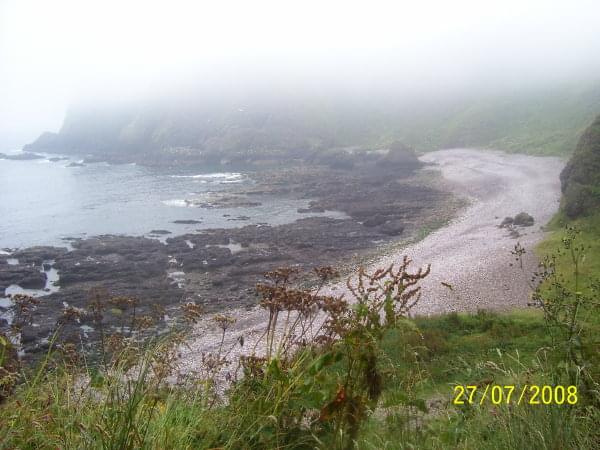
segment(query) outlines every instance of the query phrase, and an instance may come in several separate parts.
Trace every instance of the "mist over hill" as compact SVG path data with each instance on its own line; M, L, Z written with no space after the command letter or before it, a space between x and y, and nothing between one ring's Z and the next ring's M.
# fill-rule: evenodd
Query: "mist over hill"
M581 132L600 110L600 83L572 83L540 88L466 93L452 97L377 95L320 95L308 93L227 92L181 94L149 100L105 101L100 104L83 104L70 108L59 133L45 133L23 150L73 154L117 161L142 161L149 163L197 162L211 164L246 163L252 161L313 158L321 152L335 148L387 148L393 141L400 141L420 151L454 147L479 147L539 154L567 154L573 150Z

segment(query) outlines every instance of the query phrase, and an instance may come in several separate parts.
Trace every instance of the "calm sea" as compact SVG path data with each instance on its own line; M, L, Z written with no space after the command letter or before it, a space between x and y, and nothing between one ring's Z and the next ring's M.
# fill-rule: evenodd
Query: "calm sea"
M106 163L87 164L82 167L68 167L73 160L52 162L46 159L24 161L0 160L0 248L21 248L36 245L66 245L64 238L92 236L102 234L148 235L151 230L160 229L171 231L173 235L188 233L199 229L235 227L255 223L284 224L308 215L296 213L298 208L306 207L308 202L283 198L251 197L251 201L261 202L261 206L253 207L207 209L194 206L200 202L211 201L230 190L252 186L253 181L250 175L242 173L207 173L158 169L133 165L110 165ZM173 224L174 220L202 220L200 224ZM327 212L328 216L342 216L341 213ZM247 215L246 221L230 220Z

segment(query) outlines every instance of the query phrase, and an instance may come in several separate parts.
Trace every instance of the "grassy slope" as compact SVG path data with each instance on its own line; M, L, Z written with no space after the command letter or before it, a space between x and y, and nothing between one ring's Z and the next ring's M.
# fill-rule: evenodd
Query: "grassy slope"
M394 139L402 140L423 151L462 146L498 149L506 151L542 155L566 155L572 152L581 133L600 111L600 84L593 83L574 86L558 86L553 89L535 90L483 96L448 105L427 106L412 109L408 115L395 122L391 128L374 130L374 134L381 144Z
M596 277L600 277L600 212L589 216L573 220L566 219L563 213L558 213L553 219L549 226L552 231L549 237L540 244L537 249L537 253L541 256L551 253L553 249L557 248L560 244L563 234L562 232L565 226L576 226L581 232L579 238L581 243L586 246L586 258L581 268L581 272L584 278L584 282ZM559 259L558 268L564 272L568 272L570 266L568 256L565 255Z

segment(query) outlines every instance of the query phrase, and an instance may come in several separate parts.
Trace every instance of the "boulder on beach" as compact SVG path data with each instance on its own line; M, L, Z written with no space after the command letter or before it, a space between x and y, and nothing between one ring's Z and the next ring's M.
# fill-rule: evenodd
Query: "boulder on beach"
M502 222L500 223L499 228L510 228L514 226L528 227L534 225L534 218L526 212L521 212L514 217L514 218L509 216L504 218Z
M513 221L513 225L526 227L535 225L534 224L534 219L532 216L525 212L521 212L515 216Z

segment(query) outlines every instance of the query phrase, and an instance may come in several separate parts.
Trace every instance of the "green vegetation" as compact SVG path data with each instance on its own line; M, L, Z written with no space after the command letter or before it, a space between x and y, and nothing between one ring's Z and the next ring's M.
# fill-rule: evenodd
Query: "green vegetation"
M589 216L580 218L573 220L568 220L563 212L559 212L553 219L548 227L552 231L551 235L540 244L536 249L537 253L541 256L549 254L555 249L559 247L564 236L564 231L567 226L576 227L580 233L578 237L579 242L586 247L586 257L585 262L580 269L580 273L586 283L587 282L600 274L600 211ZM570 269L571 263L569 255L563 254L557 260L557 267L560 272L567 274Z
M569 162L561 173L561 187L564 194L562 208L565 214L572 219L583 215L587 215L600 208L600 116L598 116L582 135Z
M579 137L583 131L600 111L600 85L584 85L580 86L562 86L554 89L523 91L496 96L488 95L472 100L454 108L436 123L423 121L424 129L418 126L404 133L406 141L418 148L433 150L438 148L459 147L475 147L496 149L512 152L546 155L563 155L571 153Z

